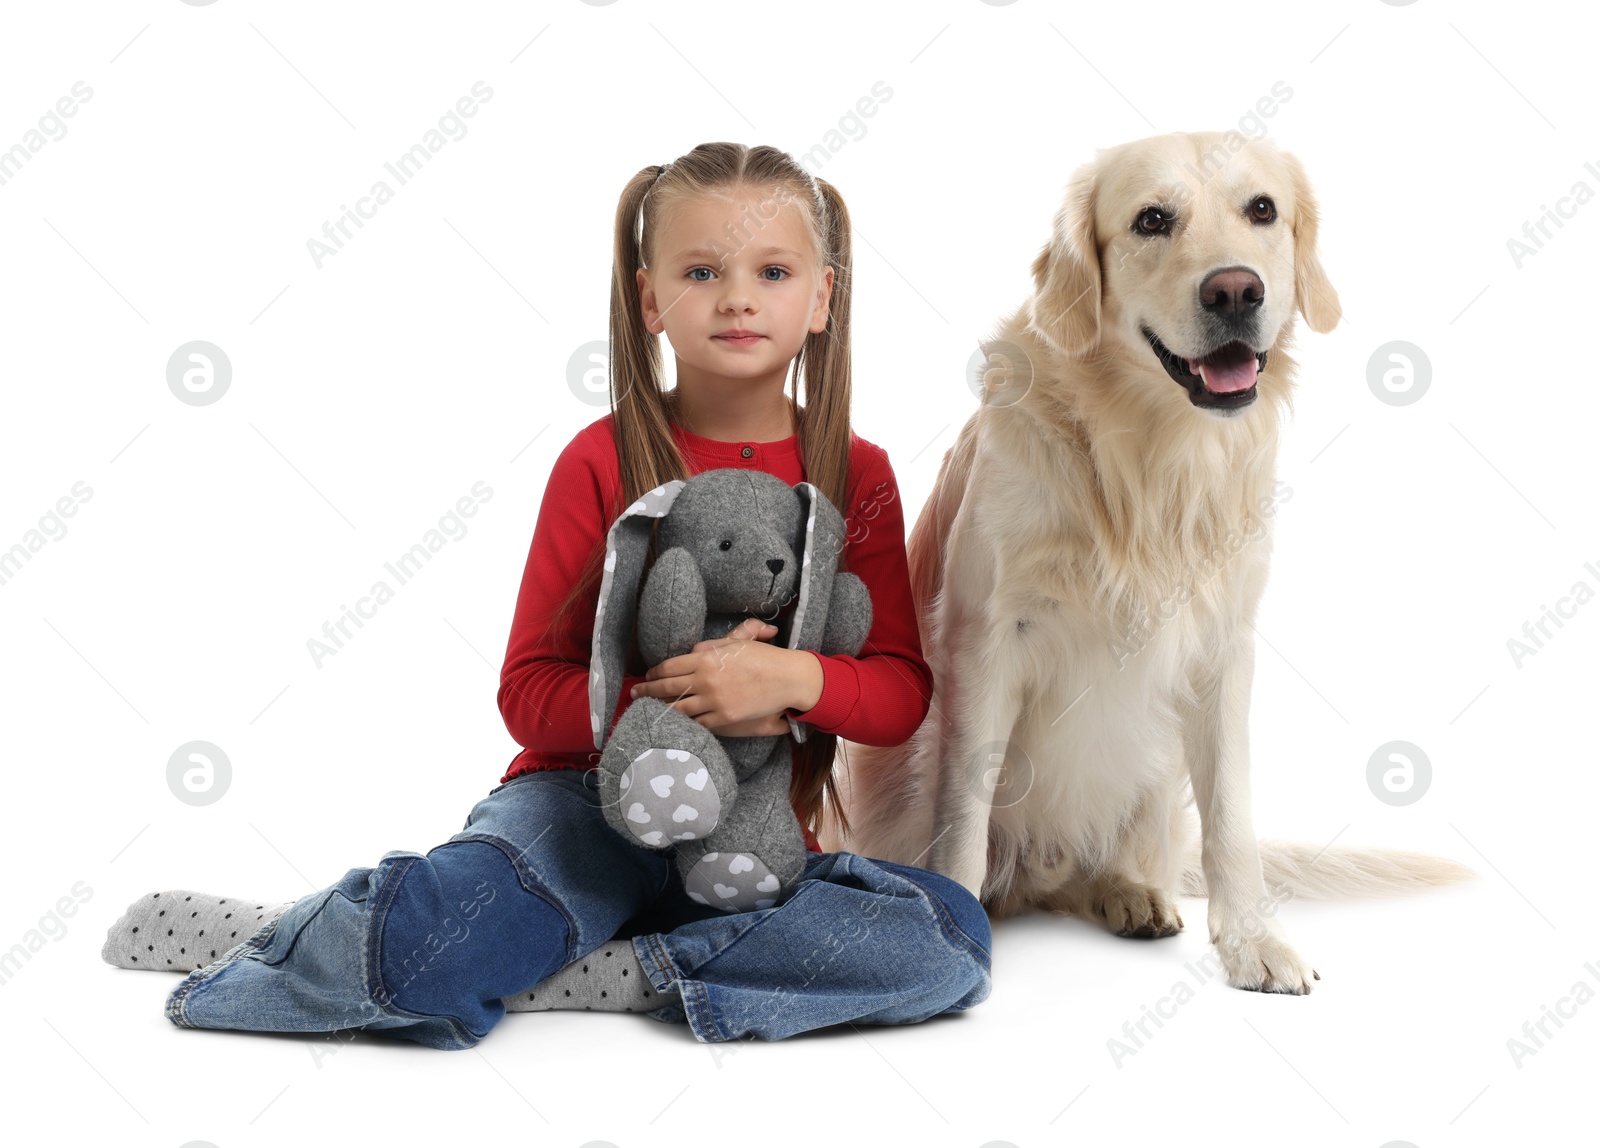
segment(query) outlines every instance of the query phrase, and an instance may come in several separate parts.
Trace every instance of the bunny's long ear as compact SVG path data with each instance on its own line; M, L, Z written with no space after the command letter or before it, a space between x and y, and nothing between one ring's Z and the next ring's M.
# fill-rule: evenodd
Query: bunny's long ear
M618 517L607 533L604 567L593 629L589 693L592 732L596 749L601 748L619 697L630 638L636 621L637 602L651 527L649 519L665 517L687 481L679 479L668 482L644 494Z
M815 485L802 481L793 487L801 503L803 519L795 548L801 559L798 596L790 627L789 647L793 649L819 649L827 620L833 579L845 541L845 529L841 515Z
M801 562L797 601L791 620L788 646L792 649L820 649L829 614L831 594L839 557L846 542L845 524L839 512L814 484L802 481L793 487L801 505L802 521L795 548ZM791 729L797 741L805 740L804 725L789 718Z

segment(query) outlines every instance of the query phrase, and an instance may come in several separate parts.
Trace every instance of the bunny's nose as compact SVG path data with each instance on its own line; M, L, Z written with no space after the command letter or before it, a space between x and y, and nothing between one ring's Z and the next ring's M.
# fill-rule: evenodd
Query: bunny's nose
M781 559L769 559L766 563L769 570L775 575L781 572L784 567L784 561Z

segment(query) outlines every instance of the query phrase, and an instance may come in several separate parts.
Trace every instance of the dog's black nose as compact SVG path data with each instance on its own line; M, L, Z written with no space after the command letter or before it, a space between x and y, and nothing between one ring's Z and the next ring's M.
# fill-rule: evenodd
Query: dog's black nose
M1204 309L1225 318L1241 318L1259 308L1264 300L1264 286L1259 276L1246 268L1230 268L1212 274L1200 286L1200 300Z
M780 573L784 567L784 560L780 559L769 559L766 563L769 570L774 574Z

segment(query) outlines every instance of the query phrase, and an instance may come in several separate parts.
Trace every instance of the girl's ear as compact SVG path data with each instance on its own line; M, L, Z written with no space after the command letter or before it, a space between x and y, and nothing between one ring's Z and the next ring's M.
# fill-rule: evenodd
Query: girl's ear
M636 623L637 603L652 520L666 516L687 480L676 479L651 490L621 513L607 533L605 561L593 628L589 693L592 729L595 747L601 750L619 699L630 636Z
M832 266L825 268L819 284L818 296L814 305L808 330L813 334L820 333L827 329L834 279L834 271Z
M1100 337L1102 280L1095 226L1096 168L1092 163L1080 169L1071 180L1064 202L1055 218L1052 235L1031 266L1037 290L1029 305L1029 327L1067 356L1079 356L1094 348Z
M1282 157L1289 171L1294 191L1294 282L1297 304L1309 327L1319 333L1329 332L1337 325L1343 311L1336 292L1321 265L1317 250L1319 216L1317 204L1303 166L1295 156L1283 152Z
M661 313L649 275L645 269L639 267L636 271L636 283L638 294L638 303L643 321L647 330L658 335L664 333L665 328L660 318Z

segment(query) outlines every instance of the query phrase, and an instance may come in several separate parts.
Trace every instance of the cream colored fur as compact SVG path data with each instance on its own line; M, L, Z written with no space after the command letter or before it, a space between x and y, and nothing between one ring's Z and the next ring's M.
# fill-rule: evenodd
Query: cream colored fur
M1300 163L1267 142L1208 133L1163 135L1105 150L1073 177L1049 241L1033 265L1036 292L993 335L1023 353L1008 390L994 392L961 429L909 539L913 591L936 689L928 718L905 746L880 748L844 743L850 839L825 826L823 846L930 867L963 883L998 917L1035 907L1087 915L1122 933L1162 936L1180 929L1175 896L1209 890L1209 927L1233 986L1303 994L1316 975L1286 941L1274 910L1284 897L1392 892L1467 876L1454 862L1397 852L1258 846L1250 815L1248 711L1254 656L1252 621L1267 577L1276 447L1296 368L1289 354L1297 315L1321 333L1338 323L1341 305L1317 257L1317 205ZM1264 286L1258 349L1269 351L1255 403L1228 418L1197 407L1163 367L1141 330L1149 328L1179 357L1207 353L1199 284L1227 266L1253 269ZM1132 224L1149 204L1175 207L1178 224L1168 236L1138 235ZM1251 220L1248 205L1265 193L1277 203L1275 225Z

